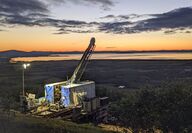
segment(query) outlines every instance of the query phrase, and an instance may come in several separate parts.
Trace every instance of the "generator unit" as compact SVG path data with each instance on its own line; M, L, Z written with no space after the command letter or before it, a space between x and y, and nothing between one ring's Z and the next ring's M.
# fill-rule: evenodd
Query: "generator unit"
M49 84L45 85L45 99L46 99L48 103L54 104L58 103L62 106L65 107L69 107L81 105L83 102L83 100L88 98L90 99L96 97L95 92L95 82L93 81L86 81L82 82L69 84L64 83L62 84Z

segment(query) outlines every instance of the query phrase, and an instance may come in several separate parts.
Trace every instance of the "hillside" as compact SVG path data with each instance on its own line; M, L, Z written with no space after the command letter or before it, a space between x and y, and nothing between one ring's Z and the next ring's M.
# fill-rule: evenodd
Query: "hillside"
M6 51L0 51L0 57L5 57L9 58L14 57L27 57L42 56L47 56L51 54L77 54L82 53L84 52L76 51L66 52L62 52L46 51L48 52L42 51L33 51L29 52L16 50L10 50ZM152 53L157 52L164 53L168 52L169 53L180 52L178 53L187 52L192 52L192 50L158 50L156 51L95 51L95 53Z
M48 119L35 118L33 117L27 116L12 112L8 115L0 111L0 133L13 133L14 130L14 133L78 133L111 133L108 131L106 131L102 129L91 124L77 124L72 122L60 120Z
M10 50L8 51L4 51L0 52L0 57L9 57L9 58L14 57L18 57L33 56L46 56L50 54L52 52L42 52L34 51L30 52L20 51L14 50Z

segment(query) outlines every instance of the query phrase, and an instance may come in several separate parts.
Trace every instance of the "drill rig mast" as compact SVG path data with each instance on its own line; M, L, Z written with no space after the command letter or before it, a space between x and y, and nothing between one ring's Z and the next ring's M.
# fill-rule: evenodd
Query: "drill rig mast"
M72 77L68 80L68 84L69 82L70 84L79 82L85 70L90 57L92 54L95 48L95 38L93 38L95 37L91 38L90 43L88 47L81 58L81 60L80 60L78 65L73 73Z

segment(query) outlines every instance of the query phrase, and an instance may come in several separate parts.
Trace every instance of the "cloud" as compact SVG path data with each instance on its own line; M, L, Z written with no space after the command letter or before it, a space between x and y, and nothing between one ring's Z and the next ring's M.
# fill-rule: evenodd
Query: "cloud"
M95 22L88 23L84 21L72 20L67 20L63 19L63 20L53 18L49 16L50 11L49 11L47 2L51 2L52 0L0 0L0 25L4 25L6 27L25 26L48 26L58 28L58 33L55 34L69 33L73 32L78 33L86 33L96 31L96 27L99 23ZM72 1L75 3L76 1L80 3L85 2L95 4L100 4L104 6L110 6L114 4L110 0L70 0L70 2ZM56 2L69 2L69 0L54 0ZM90 29L85 29L88 28Z
M111 22L105 23L100 26L100 30L107 33L115 33L117 34L122 33L120 34L127 33L136 33L145 32L158 31L166 29L171 30L169 31L164 32L167 33L175 33L175 31L185 29L191 29L192 27L192 8L190 7L185 7L187 8L182 8L171 11L166 13L160 14L149 14L147 19L135 21L133 22L131 21L129 16L124 16L124 18L126 20L119 22ZM107 16L104 18L115 18L120 17L122 18L123 16L115 16L109 15L111 16ZM135 16L139 17L139 15L137 15Z
M113 7L114 3L112 0L85 0L83 1L88 2L94 4L100 4L104 10L109 10L112 5Z
M72 20L74 21L70 20L72 21L65 21L63 22L59 25L56 26L59 28L56 33L53 34L61 34L76 33L94 33L98 32L98 28L99 24L100 23L94 22L89 23L81 21L76 21Z
M118 34L127 32L127 28L133 24L134 23L132 23L128 21L124 22L112 22L100 23L99 30L99 31L109 33L114 33Z
M185 33L189 33L188 34L192 32L190 31L185 31Z
M27 12L48 12L47 7L46 5L41 2L37 0L0 0L0 12L2 12L10 14L19 14Z
M77 29L79 30L75 29L77 30L73 30L61 28L61 29L58 30L58 32L52 34L63 34L76 33L90 33L93 31L89 30L83 30Z
M1 24L10 26L17 25L27 25L25 26L39 25L36 23L35 25L35 21L44 17L47 17L49 12L46 5L40 1L36 0L0 0L0 22Z
M69 3L77 4L81 4L85 5L89 4L94 5L99 5L102 9L107 10L109 10L114 4L114 0L41 0L48 4L55 4L57 5Z
M186 8L182 8L171 11L166 13L153 15L156 17L154 18L149 19L139 22L138 25L136 27L137 29L143 31L141 30L147 31L160 30L165 28L166 29L172 29L187 28L191 28L192 26L192 8L190 7Z
M114 0L42 0L44 1L48 1L54 3L52 2L60 3L65 2L63 3L70 2L81 3L85 2L94 4L98 4L109 5L110 6L114 4Z
M114 15L106 15L108 16L100 17L100 19L113 19L117 17Z
M116 16L111 14L112 15L103 16L105 17L100 17L100 19L103 19L117 21L123 21L127 20L132 21L135 19L141 18L139 19L144 19L144 17L148 17L151 15L142 15L134 14L124 15L120 15Z
M45 0L0 0L0 26L2 25L6 27L23 26L38 26L53 27L57 28L56 33L53 34L81 33L90 33L99 32L119 34L128 34L145 32L158 31L163 30L165 34L172 34L178 31L182 31L182 33L191 33L190 29L192 29L192 7L181 8L175 10L160 14L149 14L139 15L135 14L121 15L116 16L111 14L100 18L101 19L108 19L108 21L90 22L74 20L58 19L53 18L49 15L50 13L48 6L45 2ZM84 3L99 4L105 6L111 6L115 3L111 0L69 0L74 2ZM68 0L54 0L54 1L66 3L70 1ZM48 2L53 1L53 0L49 0Z
M60 34L77 33L89 33L96 32L97 28L97 27L99 24L100 23L92 22L88 23L84 21L72 20L62 20L56 19L47 18L40 20L36 21L37 24L43 26L49 26L58 28L57 32L53 34Z
M75 33L86 33L95 32L97 28L95 27L99 24L95 22L88 23L84 21L72 20L67 20L63 19L63 20L58 19L54 19L47 16L43 14L34 14L23 15L19 15L1 14L0 12L0 23L11 27L20 26L34 26L49 27L53 27L58 28L57 33L54 34L58 34Z
M166 34L175 34L176 32L176 30L167 30L163 32Z

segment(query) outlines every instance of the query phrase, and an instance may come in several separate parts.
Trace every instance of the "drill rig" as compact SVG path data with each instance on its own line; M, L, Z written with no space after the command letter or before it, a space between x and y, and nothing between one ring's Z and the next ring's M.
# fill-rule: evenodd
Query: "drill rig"
M29 98L31 97L26 97L28 105L28 112L34 115L38 115L38 116L54 118L57 117L62 117L62 119L69 118L74 120L79 120L82 118L94 118L94 120L100 120L106 118L107 114L107 112L108 98L106 97L102 98L96 97L95 90L95 82L93 81L81 81L81 78L85 70L91 56L95 48L95 38L91 38L90 42L87 48L83 54L79 62L70 79L66 81L48 84L45 85L45 97L41 98L40 98L34 102L36 100Z
M72 105L78 105L83 98L83 97L90 98L94 98L95 96L95 83L92 81L87 81L81 82L80 80L85 70L89 60L94 50L95 46L95 38L92 38L90 42L90 43L85 51L71 77L69 80L63 82L53 83L45 85L45 97L48 102L56 104L57 103L59 103L59 105L67 107L67 106Z

